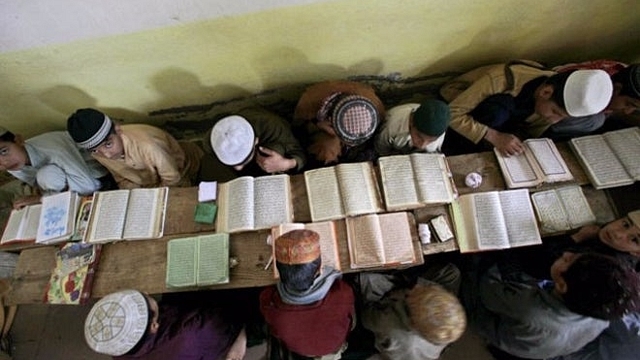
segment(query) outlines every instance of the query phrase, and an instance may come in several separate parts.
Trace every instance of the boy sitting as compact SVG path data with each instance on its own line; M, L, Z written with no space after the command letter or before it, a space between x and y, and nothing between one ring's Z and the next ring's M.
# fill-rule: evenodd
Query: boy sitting
M63 131L48 132L25 140L20 135L16 135L4 128L0 127L0 170L6 171L16 178L34 188L44 195L66 191L74 191L82 195L90 195L95 191L105 188L110 188L112 184L109 180L108 171L98 163L87 153L78 149L69 134ZM13 207L18 208L39 202L41 194L21 196L14 200Z
M78 109L67 121L67 130L78 146L91 152L92 156L109 170L115 179L119 188L129 189L130 188L172 186L190 186L194 184L198 173L203 152L195 143L187 142L178 142L168 133L156 127L144 124L137 124L121 125L114 122L106 115L96 109Z

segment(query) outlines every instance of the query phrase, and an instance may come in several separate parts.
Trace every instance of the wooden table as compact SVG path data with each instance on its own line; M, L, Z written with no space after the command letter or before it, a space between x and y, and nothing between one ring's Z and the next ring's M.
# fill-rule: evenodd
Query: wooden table
M238 260L238 265L230 270L230 283L211 287L168 289L165 285L166 259L166 243L171 239L215 231L213 225L199 224L193 221L194 209L197 202L197 188L170 188L164 237L160 239L116 242L104 245L91 296L101 297L118 290L133 288L153 294L160 293L201 289L258 287L274 283L273 270L264 268L271 257L271 248L266 244L267 230L231 234L230 255ZM13 288L7 299L10 304L41 303L45 287L54 266L54 255L57 248L53 246L25 248L21 253L13 278ZM493 152L447 157L459 194L484 191L503 190L505 186L499 166ZM303 174L291 176L295 222L311 222ZM588 179L568 147L560 143L559 148L574 177L573 181L561 184L588 184ZM413 211L416 223L425 222L438 215L445 215L451 224L447 205L422 207ZM608 211L606 195L601 191L585 191L594 209L600 211L599 220L613 217L613 211ZM458 250L455 241L422 245L422 254ZM483 184L477 189L470 189L464 185L464 177L470 172L479 172L483 177ZM340 254L343 271L350 272L347 244L345 240L340 242ZM337 221L336 226L339 239L346 239L345 221ZM559 184L546 184L530 191L537 191L551 188ZM422 258L418 242L417 255ZM418 241L415 233L414 242Z

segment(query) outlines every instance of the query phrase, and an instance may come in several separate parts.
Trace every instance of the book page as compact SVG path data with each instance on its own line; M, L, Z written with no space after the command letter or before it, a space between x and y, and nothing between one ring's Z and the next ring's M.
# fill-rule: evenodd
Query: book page
M385 264L406 264L416 262L412 236L407 212L398 212L383 214L378 217L382 234L385 257Z
M578 228L585 225L595 223L596 218L580 186L569 186L565 187L559 188L556 191L561 199L568 217L568 222L572 229Z
M198 254L196 282L198 286L229 283L229 234L225 233L217 233L215 234L204 235L198 237Z
M410 157L406 155L397 155L393 156L388 156L379 158L379 166L386 207L387 211L416 207L420 206L416 189L416 185Z
M542 180L538 174L541 170L537 169L537 164L533 158L530 150L525 146L525 150L522 154L510 156L501 155L495 147L494 152L500 166L506 184L508 188L512 188L529 187L538 185Z
M243 230L252 230L254 227L254 179L248 176L243 176L220 185L221 193L223 198L219 206L219 225L222 221L222 227L217 228L217 232L233 232Z
M589 178L596 189L632 184L634 181L626 171L624 167L607 143L602 135L591 135L582 137L571 139L570 144L576 154Z
M346 218L347 237L350 255L351 268L373 267L383 265L385 261L382 240L382 233L377 214Z
M326 167L304 172L305 184L307 191L311 217L313 222L340 218L345 216L345 212L342 203L338 182L335 171L335 167Z
M551 139L543 138L527 139L525 142L533 154L544 176L544 181L548 182L567 181L572 180L573 176L567 166L557 148Z
M529 197L528 189L521 189L519 190L508 190L499 192L501 206L508 235L508 240L511 247L522 246L536 244L540 244L541 240L539 231Z
M459 203L464 217L463 221L471 226L472 230L467 232L468 239L468 243L459 240L459 244L461 252L478 250L507 248L509 243L508 235L498 193L494 191L474 194L468 194L460 196Z
M260 229L269 228L277 224L291 222L293 219L292 205L291 200L290 180L289 176L285 174L273 175L258 177L254 179L254 229Z
M323 265L330 266L337 270L341 270L335 226L333 221L327 221L323 222L318 222L305 224L305 227L309 230L315 231L319 234L322 260Z
M123 239L148 239L158 237L159 229L159 215L163 210L165 204L163 200L166 196L167 188L139 188L130 190L129 200L123 233Z
M336 174L346 216L353 216L357 215L377 212L381 210L379 195L373 168L371 162L361 162L357 163L348 163L336 165Z
M196 286L196 271L197 251L198 241L195 237L170 240L167 244L167 262L166 283L167 287Z
M418 193L418 197L421 202L425 204L439 204L452 202L454 198L454 193L452 188L452 184L445 158L442 154L414 153L410 155L415 176Z
M532 202L536 211L539 220L541 225L541 231L546 234L569 230L571 227L568 221L568 216L565 211L558 193L554 190L545 191L537 192L531 195Z
M42 204L36 204L34 205L28 206L28 210L27 215L23 222L24 227L21 230L21 238L31 240L35 239L37 235L37 231L41 215L42 208Z
M29 209L29 205L20 209L16 209L12 210L10 214L1 239L0 244L3 244L9 241L13 240L17 240L23 238L21 230L24 226L20 227L23 225L23 221L26 221L27 213Z
M121 239L125 221L127 206L130 190L111 190L113 191L96 192L94 195L94 202L91 209L87 242L95 242Z
M69 191L42 197L42 210L36 237L36 243L46 243L70 237L73 231L73 223L75 219L75 213L76 209L74 199L77 195L72 192Z
M603 136L629 174L636 180L640 180L640 129L637 127L630 128L614 131L603 134Z

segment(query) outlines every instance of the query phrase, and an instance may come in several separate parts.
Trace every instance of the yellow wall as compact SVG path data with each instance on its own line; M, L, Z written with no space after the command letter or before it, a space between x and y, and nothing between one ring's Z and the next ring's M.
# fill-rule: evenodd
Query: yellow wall
M64 128L66 117L78 107L96 107L129 121L154 122L146 116L151 111L245 96L282 86L357 75L386 76L397 72L404 78L449 71L459 71L481 64L517 58L530 58L554 64L604 57L630 62L639 61L640 15L637 0L539 0L534 2L523 0L377 0L339 0L300 6L296 6L141 32L0 54L0 124L28 136L48 130Z

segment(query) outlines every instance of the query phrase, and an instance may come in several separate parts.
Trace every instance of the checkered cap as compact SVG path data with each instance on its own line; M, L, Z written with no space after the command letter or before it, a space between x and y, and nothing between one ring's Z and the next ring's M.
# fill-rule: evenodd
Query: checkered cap
M374 105L371 101L364 97L356 95L350 95L342 98L336 105L333 112L332 122L333 128L339 138L346 144L350 146L355 146L363 143L369 139L375 132L379 123L379 116Z

